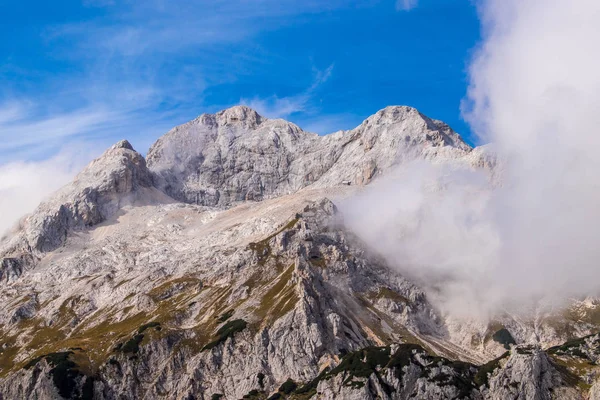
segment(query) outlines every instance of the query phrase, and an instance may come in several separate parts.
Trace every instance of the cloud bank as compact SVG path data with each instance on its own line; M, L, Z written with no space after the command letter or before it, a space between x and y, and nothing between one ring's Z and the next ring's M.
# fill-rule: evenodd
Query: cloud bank
M5 211L0 214L0 237L14 226L22 216L34 210L37 205L51 193L71 181L76 174L92 159L93 152L86 147L78 146L70 146L48 160L36 162L30 161L26 162L22 161L11 162L0 166L0 210Z
M348 222L355 231L399 269L421 281L442 306L461 313L493 313L500 309L523 310L526 305L562 301L570 297L580 297L600 294L600 206L600 76L599 29L600 3L594 0L561 1L557 0L486 0L480 6L483 40L469 67L470 85L463 106L464 115L484 142L491 142L503 161L502 185L492 189L481 173L418 164L410 166L385 179L345 205Z

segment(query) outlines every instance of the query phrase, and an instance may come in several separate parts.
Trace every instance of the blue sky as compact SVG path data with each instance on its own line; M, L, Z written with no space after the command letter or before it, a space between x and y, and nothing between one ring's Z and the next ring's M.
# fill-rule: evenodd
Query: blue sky
M174 1L62 0L58 2L34 1L0 2L0 163L49 158L66 146L82 144L100 150L125 137L143 154L151 144L171 127L187 121L204 112L213 112L239 103L251 105L266 116L287 118L307 130L323 134L357 126L362 120L387 105L411 105L433 118L444 120L472 143L476 141L460 114L460 104L467 87L466 68L480 37L478 16L471 0L288 1L284 0Z

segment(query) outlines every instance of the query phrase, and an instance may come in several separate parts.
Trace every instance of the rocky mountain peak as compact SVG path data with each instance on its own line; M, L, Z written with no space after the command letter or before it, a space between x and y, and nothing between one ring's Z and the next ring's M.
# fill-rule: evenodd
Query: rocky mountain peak
M129 150L134 151L134 149L128 140L121 140L112 146L111 149L125 149Z
M248 200L260 200L295 192L307 186L335 186L345 182L353 184L366 184L393 165L417 158L459 159L472 150L449 126L425 117L414 108L403 106L388 107L371 116L355 129L324 136L308 133L292 123L279 119L267 119L245 106L235 106L212 115L205 114L193 121L173 129L154 144L148 154L148 166L155 173L157 185L172 197L180 201L210 206L228 207L237 202Z
M148 187L152 186L152 179L146 165L146 161L143 156L133 149L132 145L126 140L122 140L112 146L80 172L73 183L78 188L71 188L76 190L85 187L98 187L101 191L114 189L118 192L126 192L131 191L139 187ZM69 186L67 186L59 192L65 192Z
M80 172L71 183L63 187L47 200L41 203L33 213L22 220L21 229L7 241L1 244L0 255L11 257L17 254L30 254L27 258L29 265L20 265L21 270L30 266L42 254L56 249L64 244L70 232L88 228L107 220L126 204L132 204L139 200L146 201L147 197L152 197L148 192L154 190L151 174L142 155L136 152L128 141L124 140L112 146Z
M246 106L238 105L221 111L215 114L217 122L221 125L240 125L249 129L254 129L264 121L265 119L254 110Z

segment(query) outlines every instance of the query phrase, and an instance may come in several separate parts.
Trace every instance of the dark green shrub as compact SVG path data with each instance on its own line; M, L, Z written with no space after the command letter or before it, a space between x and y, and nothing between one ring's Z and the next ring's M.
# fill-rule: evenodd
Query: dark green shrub
M233 315L234 311L235 310L228 310L228 311L219 316L217 319L220 322L224 322L226 321Z
M511 344L516 344L516 342L511 334L506 328L502 328L494 333L492 337L493 340L503 345L505 349L509 350Z
M76 398L87 400L91 400L93 396L93 387L94 379L91 377L87 377L80 372L76 363L70 360L69 357L73 351L52 353L35 358L25 365L24 369L28 369L34 366L44 358L52 368L49 373L56 388L60 396L67 399ZM85 377L81 393L77 390L78 381Z
M140 334L150 328L155 328L156 330L160 330L161 326L162 325L158 322L154 321L143 325L138 329L138 333Z
M259 394L258 390L254 389L247 394L243 396L243 399L255 399L257 398Z
M505 358L509 356L510 353L507 350L504 354L497 358L488 362L480 367L474 379L474 383L479 387L482 385L487 385L489 378L488 374L491 374L496 369L500 366L500 361Z
M94 383L95 379L92 377L87 376L89 377L86 377L85 381L82 387L81 400L93 400L94 396Z
M144 336L143 334L138 334L126 342L121 346L120 351L124 353L130 353L134 354L138 352L139 350L139 346L143 340Z
M297 388L297 384L290 378L289 378L280 386L279 391L285 394L289 394L293 392Z
M234 337L235 333L243 331L247 326L246 321L239 319L237 320L229 321L218 330L216 335L216 339L206 345L202 350L202 351L211 349L226 341L230 337Z

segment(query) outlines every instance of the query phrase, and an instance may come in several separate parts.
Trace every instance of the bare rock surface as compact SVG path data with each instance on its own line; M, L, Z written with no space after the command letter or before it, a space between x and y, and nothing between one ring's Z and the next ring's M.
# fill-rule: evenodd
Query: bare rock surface
M349 184L366 184L393 166L416 159L440 161L461 159L473 150L450 127L439 121L432 120L410 107L388 107L371 116L355 129L322 136L306 132L288 121L265 119L247 107L237 106L212 115L204 114L192 121L173 129L155 143L148 153L148 166L157 175L157 186L179 201L210 206L227 206L240 201L265 199L295 192L307 186L330 187L345 182Z

